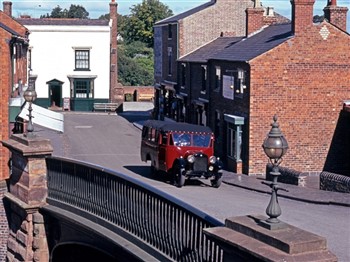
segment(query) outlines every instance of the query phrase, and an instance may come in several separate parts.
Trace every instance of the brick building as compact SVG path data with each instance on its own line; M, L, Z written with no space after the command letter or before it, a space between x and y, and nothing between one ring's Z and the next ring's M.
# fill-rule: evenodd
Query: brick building
M23 87L27 84L27 61L28 39L28 30L22 25L12 18L12 4L9 2L3 2L3 11L0 11L0 57L1 61L0 72L0 116L1 120L0 131L0 140L4 140L8 139L10 133L9 122L9 106L11 97L16 97L23 91ZM9 175L8 164L8 150L2 147L0 149L0 180L7 179Z
M75 111L92 111L94 103L106 103L112 101L122 104L123 98L123 87L118 83L117 54L117 3L113 0L109 4L110 10L109 14L111 21L98 19L50 18L32 18L24 16L16 20L30 29L30 63L31 79L35 86L37 94L36 104L46 108L63 108L64 101L69 99L70 103L69 109Z
M9 126L10 110L9 108L11 97L16 97L22 91L22 87L27 84L27 59L28 37L28 32L26 28L13 19L11 15L12 11L12 6L10 2L3 2L3 11L0 11L0 95L0 141L7 140L11 131ZM2 204L3 195L7 192L7 185L6 181L9 177L9 167L8 169L9 153L5 147L0 147L0 199ZM4 208L1 203L0 208L0 261L5 261L8 225Z
M211 1L185 12L157 22L154 27L155 78L155 115L162 120L164 116L174 118L180 117L182 113L189 109L187 105L190 98L186 94L182 95L178 77L178 68L176 60L190 53L216 38L220 36L244 36L246 32L246 10L255 6L260 6L260 0L211 0ZM272 8L263 8L265 22L272 23L276 21L287 19L273 12Z
M331 159L329 151L335 130L345 101L350 99L350 37L346 31L346 20L347 8L338 7L335 1L329 1L324 10L326 19L322 23L313 24L313 8L314 0L292 0L292 21L288 23L275 23L267 27L264 21L264 10L260 7L246 9L248 23L245 37L220 38L178 60L179 67L186 68L186 74L179 73L178 79L183 79L186 85L180 92L191 98L189 103L194 105L187 114L192 116L190 122L212 126L218 137L216 148L217 154L225 160L228 169L244 174L264 174L267 161L261 146L266 134L270 129L269 124L274 114L278 115L281 128L291 147L284 159L283 165L303 172L318 173L324 169L326 158ZM202 72L205 68L207 75ZM253 21L254 25L248 25Z

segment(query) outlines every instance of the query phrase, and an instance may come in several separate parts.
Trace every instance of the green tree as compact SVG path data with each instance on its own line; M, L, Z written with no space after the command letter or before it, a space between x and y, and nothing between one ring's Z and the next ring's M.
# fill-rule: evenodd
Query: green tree
M74 5L72 3L69 9L67 14L68 18L74 18L87 19L89 18L89 14L84 7L79 5Z
M125 36L125 29L127 24L128 16L124 15L117 14L118 33L118 35L122 37L124 40ZM108 13L103 15L102 15L97 19L105 20L109 20L110 18L110 14Z
M88 19L89 14L83 6L78 5L74 5L72 4L69 9L70 10L64 9L62 9L58 4L51 12L51 14L47 14L39 17L42 18L71 18Z
M138 42L134 42L126 45L126 43L118 45L118 73L119 81L124 85L138 86L142 86L153 85L154 81L153 60L153 49L147 47L145 43Z
M149 47L153 47L153 27L156 22L163 19L173 15L172 9L171 11L168 6L162 3L158 0L143 0L141 4L133 5L130 9L131 13L128 20L128 25L125 29L125 38L127 42L140 41L146 43Z

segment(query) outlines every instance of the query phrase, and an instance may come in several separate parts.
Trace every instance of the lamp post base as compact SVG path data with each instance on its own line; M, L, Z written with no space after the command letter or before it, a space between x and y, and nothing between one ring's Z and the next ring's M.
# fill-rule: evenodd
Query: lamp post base
M285 223L277 219L277 221L272 223L273 222L269 222L268 219L266 220L261 220L257 223L261 226L267 229L272 230L276 230L283 229L288 227L288 224Z

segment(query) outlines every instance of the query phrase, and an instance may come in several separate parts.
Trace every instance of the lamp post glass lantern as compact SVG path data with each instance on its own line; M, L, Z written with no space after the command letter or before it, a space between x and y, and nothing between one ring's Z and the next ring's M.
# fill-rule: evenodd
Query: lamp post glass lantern
M32 122L32 117L33 119L32 112L32 104L35 100L37 97L36 91L30 86L30 87L26 88L28 89L24 92L23 96L26 102L30 103L29 104L28 110L29 112L28 116L29 120L27 127L27 135L28 137L32 137L35 135L33 134L34 128Z
M277 226L280 222L277 217L281 215L281 209L278 202L277 193L278 190L282 190L287 191L286 189L280 188L277 184L277 179L280 174L278 165L279 166L282 161L282 157L284 156L287 151L288 147L287 141L279 128L279 124L277 122L277 114L273 118L272 128L265 139L262 146L265 153L273 166L271 174L272 178L272 182L262 182L271 187L272 191L270 201L266 209L266 214L270 217L265 221L271 230L274 223L274 227L277 228L279 227Z

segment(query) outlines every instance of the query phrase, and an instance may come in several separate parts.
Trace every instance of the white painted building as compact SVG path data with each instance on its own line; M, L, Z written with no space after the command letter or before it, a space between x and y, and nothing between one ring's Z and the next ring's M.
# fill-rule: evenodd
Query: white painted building
M34 83L37 94L36 104L48 108L56 107L63 108L68 106L67 99L70 98L70 106L71 110L80 111L91 111L94 102L108 102L110 95L110 43L111 29L107 20L87 19L40 19L22 18L17 20L29 29L30 33L29 38L30 54L29 61L30 83Z

